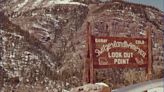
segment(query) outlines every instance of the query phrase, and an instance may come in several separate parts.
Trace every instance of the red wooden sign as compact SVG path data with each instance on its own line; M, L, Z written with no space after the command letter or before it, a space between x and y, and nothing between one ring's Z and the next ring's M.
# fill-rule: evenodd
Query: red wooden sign
M104 68L121 67L147 67L148 63L148 39L146 38L134 38L116 37L100 37L92 36L92 41L93 55L93 62L94 68Z
M87 51L87 55L86 60L84 64L84 81L87 82L94 83L95 81L95 73L94 71L95 69L110 68L116 67L121 68L128 67L132 68L139 67L145 67L146 69L147 74L146 76L149 80L152 73L152 55L151 30L146 30L147 32L147 37L145 38L139 38L121 37L109 37L111 36L103 37L93 36L91 32L90 22L89 24L88 22L87 31L86 29L87 34L86 38L87 44L86 43Z

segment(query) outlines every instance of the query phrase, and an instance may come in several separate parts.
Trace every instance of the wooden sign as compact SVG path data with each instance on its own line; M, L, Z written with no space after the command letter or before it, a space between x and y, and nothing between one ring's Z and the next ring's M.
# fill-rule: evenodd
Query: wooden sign
M86 38L87 44L86 43L87 51L86 60L84 64L84 82L87 83L94 83L95 81L95 74L94 70L96 69L109 68L123 68L127 67L128 68L132 68L145 67L147 75L146 76L147 79L150 79L152 72L152 51L151 34L151 30L146 30L147 32L147 37L143 38L123 37L114 37L106 36L102 37L94 36L92 35L91 30L90 23L88 22L87 28L86 32L87 34Z
M134 38L116 37L100 37L92 36L92 43L91 43L93 47L93 61L94 68L104 68L121 67L147 67L148 63L148 39L146 38Z

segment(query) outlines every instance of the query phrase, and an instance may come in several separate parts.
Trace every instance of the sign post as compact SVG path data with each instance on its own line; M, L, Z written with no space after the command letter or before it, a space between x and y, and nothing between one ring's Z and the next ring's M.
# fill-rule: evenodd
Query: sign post
M151 35L152 31L151 30L147 30L148 42L148 51L149 55L148 53L149 57L148 55L149 61L148 59L149 62L147 68L147 76L146 74L147 80L151 80L150 79L152 75L152 62L153 64L152 59L152 42Z
M86 34L87 32L86 38L87 46L86 44L87 49L87 53L86 58L84 65L84 74L83 79L84 77L84 83L94 83L94 79L95 81L94 77L94 73L93 60L94 56L93 58L93 49L92 44L93 46L92 41L92 36L91 31L90 24L88 21L87 25Z
M90 24L88 21L86 25L87 25L87 28L85 32L86 32L86 44L87 42L86 47L87 48L86 51L87 53L86 58L84 64L84 70L83 79L84 83L89 83L90 81L90 64L91 66L90 61L90 57L89 44L89 36Z

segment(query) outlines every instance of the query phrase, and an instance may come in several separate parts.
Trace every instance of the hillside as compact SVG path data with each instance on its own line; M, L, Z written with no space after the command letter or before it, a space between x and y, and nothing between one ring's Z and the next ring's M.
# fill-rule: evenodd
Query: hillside
M159 78L162 77L164 60L163 55L164 57L164 48L163 46L164 42L163 35L164 37L163 30L163 12L151 6L147 6L140 4L135 4L127 2L120 0L114 0L108 3L92 4L89 6L90 10L89 15L87 18L88 21L91 22L93 35L100 36L105 36L126 37L141 37L145 38L146 36L147 31L152 31L152 38L153 66L153 79ZM131 84L137 83L142 81L146 81L145 76L145 72L143 68L137 69L133 69L129 68L131 69L110 69L106 70L102 69L103 70L97 70L97 81L104 82L109 84L113 87L121 87L126 85L127 86Z
M153 78L151 79L156 79L161 78L164 70L164 53L163 24L164 26L163 17L164 16L163 12L153 7L125 2L120 0L112 1L106 3L94 4L85 4L77 2L71 2L66 0L62 1L44 0L0 0L0 57L0 76L0 86L0 90L3 90L4 92L8 92L12 90L18 92L61 92L62 89L69 89L76 86L82 85L82 78L84 63L86 55L86 45L85 30L87 21L88 21L94 24L93 29L93 35L117 36L130 37L136 36L137 37L145 37L145 30L150 28L153 32L152 36L153 38ZM97 72L97 81L108 83L113 88L115 88L132 84L143 81L145 82L143 69L110 69L108 70L101 70ZM105 24L109 25L107 29L103 29L107 25Z

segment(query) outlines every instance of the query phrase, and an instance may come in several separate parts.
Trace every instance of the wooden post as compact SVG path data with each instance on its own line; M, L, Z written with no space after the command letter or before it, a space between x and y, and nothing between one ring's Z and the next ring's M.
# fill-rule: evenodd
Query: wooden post
M89 34L88 38L89 36L89 48L90 62L90 83L94 83L95 81L94 76L95 78L94 73L93 60L93 51L92 38L91 26L89 22L88 24L89 24L88 36Z
M90 23L89 22L85 25L87 26L85 33L86 31L86 53L87 51L86 60L84 62L84 73L83 78L84 84L91 82L90 81L90 53L89 46L90 48L89 43L89 32L90 28L88 27L90 27Z
M152 35L152 30L148 29L150 30L147 30L148 42L148 62L147 71L147 75L146 76L147 80L150 80L152 75L152 42L151 35L152 37L151 33Z

